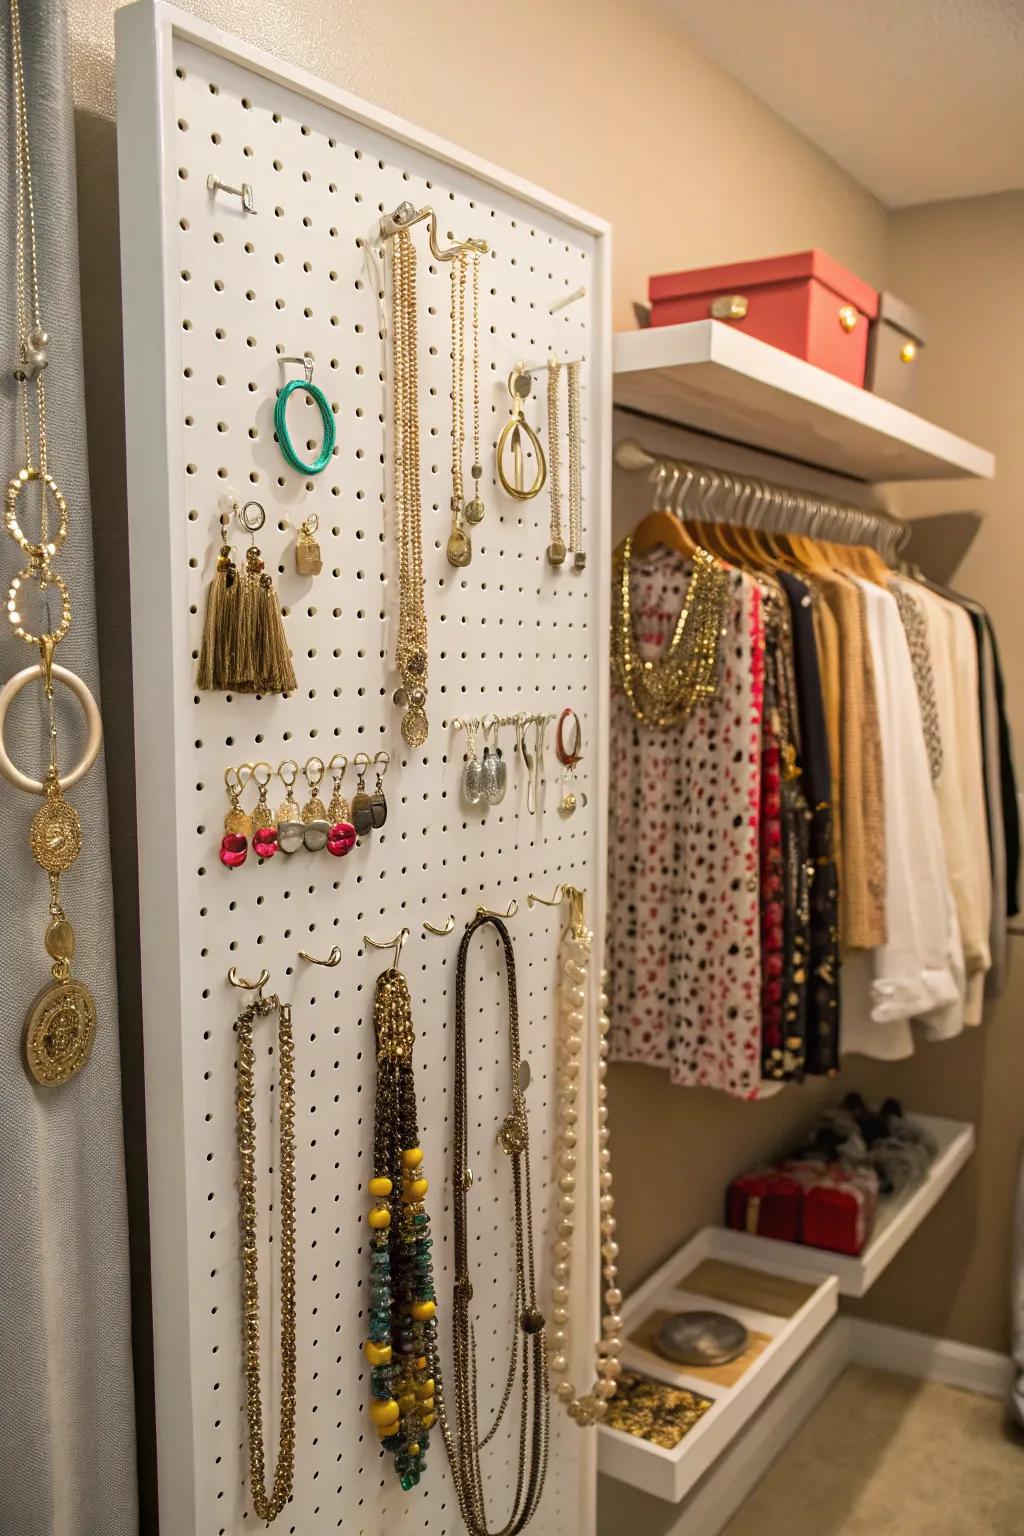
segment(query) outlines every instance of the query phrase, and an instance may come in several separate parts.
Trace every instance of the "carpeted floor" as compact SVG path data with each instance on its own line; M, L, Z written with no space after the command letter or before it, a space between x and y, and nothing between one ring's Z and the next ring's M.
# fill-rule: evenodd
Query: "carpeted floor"
M945 1386L853 1366L847 1370L724 1531L721 1536L1024 1536L1024 1438L1008 1428L1002 1403Z

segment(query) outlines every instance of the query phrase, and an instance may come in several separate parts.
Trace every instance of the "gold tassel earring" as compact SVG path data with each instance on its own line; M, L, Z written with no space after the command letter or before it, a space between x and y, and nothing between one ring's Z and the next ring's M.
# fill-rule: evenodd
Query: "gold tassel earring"
M253 541L246 553L244 569L239 573L234 643L231 690L246 693L286 693L294 690L297 684L280 610L278 596L271 577L266 570L260 549L255 545L255 535L265 524L266 514L259 502L249 501L238 510L238 518Z
M230 688L237 627L239 588L238 571L233 559L228 534L232 513L223 507L220 514L221 543L214 576L208 589L205 619L197 676L197 685L200 689L225 691Z

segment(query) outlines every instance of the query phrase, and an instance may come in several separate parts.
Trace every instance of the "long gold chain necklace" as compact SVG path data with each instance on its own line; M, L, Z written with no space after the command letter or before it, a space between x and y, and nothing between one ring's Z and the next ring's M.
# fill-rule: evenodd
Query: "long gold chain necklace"
M475 525L483 519L485 509L479 493L483 470L480 460L479 355L479 255L463 248L451 259L451 328L452 400L451 529L446 548L447 559L454 567L466 567L472 559L472 541L465 524ZM465 439L466 292L467 273L472 270L472 361L473 461L471 472L474 486L472 499L466 502L463 463Z
M549 526L549 541L546 553L547 562L555 568L565 562L566 553L562 516L561 465L559 411L559 387L562 364L553 355L548 359L547 383L548 476L550 505Z
M586 555L583 544L582 495L582 468L580 360L573 360L566 365L568 405L567 418L568 453L568 504L569 548L573 553L575 570L583 570L586 565Z
M596 1134L600 1203L601 1264L605 1286L602 1337L597 1349L596 1378L587 1394L579 1397L568 1375L570 1364L571 1285L577 1177L580 1070L593 934L585 926L583 891L567 885L562 892L570 904L570 926L563 942L563 963L558 1005L557 1085L558 1089L557 1173L559 1218L552 1267L552 1330L548 1343L548 1370L555 1395L579 1427L591 1427L605 1416L608 1401L615 1395L622 1347L620 1306L622 1299L617 1280L618 1251L610 1161L606 1077L609 1023L606 997L602 988L599 1030L596 1095Z
M270 1524L280 1513L291 1494L294 1470L296 1401L295 1079L291 1008L274 996L259 995L237 1018L237 1121L239 1209L242 1256L242 1296L251 1496L256 1517ZM280 1419L278 1456L271 1493L265 1489L265 1456L262 1411L256 1194L256 1125L254 1109L254 1071L253 1022L275 1012L278 1016L280 1223Z
M455 1272L452 1307L454 1425L449 1421L441 1375L434 1360L436 1412L443 1436L462 1517L470 1536L488 1536L485 1481L479 1452L495 1432L511 1397L518 1365L521 1381L517 1475L512 1509L499 1536L518 1536L536 1512L545 1484L549 1451L550 1396L543 1388L546 1367L545 1320L537 1305L528 1132L525 1092L528 1074L520 1052L515 962L511 939L503 922L493 914L480 912L468 925L459 948L456 974L452 1189ZM473 934L488 924L496 930L504 950L508 1000L512 1107L499 1126L498 1142L510 1159L513 1181L516 1321L506 1388L489 1432L480 1437L475 1332L470 1309L474 1291L470 1275L467 1194L473 1180L468 1165L469 1120L466 1003L467 957Z
M44 795L43 804L32 819L29 840L34 859L48 875L50 886L49 920L44 937L53 979L34 1000L25 1023L25 1061L33 1080L48 1087L64 1083L87 1063L95 1035L96 1009L91 990L71 975L76 939L59 899L59 877L77 861L82 847L82 827L76 811L65 800L58 765L54 681L59 678L76 693L86 716L90 736L82 760L62 783L75 783L92 765L100 749L102 730L98 709L86 685L72 673L54 665L54 650L72 626L72 609L68 587L51 566L68 533L68 506L48 469L45 370L48 363L48 337L42 325L38 253L19 0L10 0L16 187L16 281L20 356L15 373L23 418L25 465L7 484L5 502L5 528L29 560L10 585L6 612L18 638L39 649L41 662L13 676L0 693L0 769L17 787ZM42 679L48 709L49 759L44 781L32 781L15 769L2 745L3 722L15 694L38 676ZM60 595L60 620L36 635L23 613L32 586L43 596L53 587ZM39 542L32 542L23 531L17 515L21 492L31 483L39 485ZM58 528L50 533L48 500L51 495L59 515ZM33 454L33 391L38 457Z
M402 684L395 694L395 703L405 710L400 724L405 744L416 749L426 742L429 728L426 710L428 663L428 649L422 538L422 512L419 457L419 407L416 274L416 251L409 231L403 228L395 234L392 247L392 297L394 484L396 531L399 547L399 616L395 660Z
M708 552L698 546L693 557L693 570L669 646L660 658L643 660L635 650L631 606L632 538L628 536L621 549L619 577L614 589L611 644L613 676L624 693L637 721L664 728L684 722L699 702L714 696L718 688L720 651L730 578L728 571Z

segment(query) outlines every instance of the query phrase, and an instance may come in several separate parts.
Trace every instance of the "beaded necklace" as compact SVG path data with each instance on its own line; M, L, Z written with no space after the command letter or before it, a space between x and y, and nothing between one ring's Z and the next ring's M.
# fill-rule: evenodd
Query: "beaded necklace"
M436 1304L433 1284L429 1219L423 1203L428 1187L419 1140L412 1058L415 1032L406 977L392 967L378 978L374 1006L377 1058L373 1172L367 1191L375 1202L367 1217L370 1228L370 1325L364 1351L371 1370L372 1400L368 1411L385 1449L391 1454L403 1490L419 1483L428 1447L428 1432L435 1420L432 1363L435 1355Z

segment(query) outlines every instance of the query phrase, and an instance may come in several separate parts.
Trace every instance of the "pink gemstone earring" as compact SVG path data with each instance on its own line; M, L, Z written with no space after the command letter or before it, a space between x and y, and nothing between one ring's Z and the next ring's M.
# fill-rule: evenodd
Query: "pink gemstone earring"
M252 765L244 764L240 770L230 767L225 771L225 781L230 802L230 808L224 819L224 830L219 853L220 860L228 868L238 867L245 862L252 829L252 818L241 807L241 796L252 772Z
M339 858L349 853L356 842L356 832L351 820L350 804L341 789L342 780L348 765L348 758L343 754L335 754L327 765L333 780L333 793L327 812L327 819L330 825L326 846L329 853Z
M251 843L253 852L261 859L272 858L278 851L278 835L272 812L267 799L267 790L274 771L272 766L265 762L257 762L253 768L253 776L258 786L259 796L252 818L253 829Z

